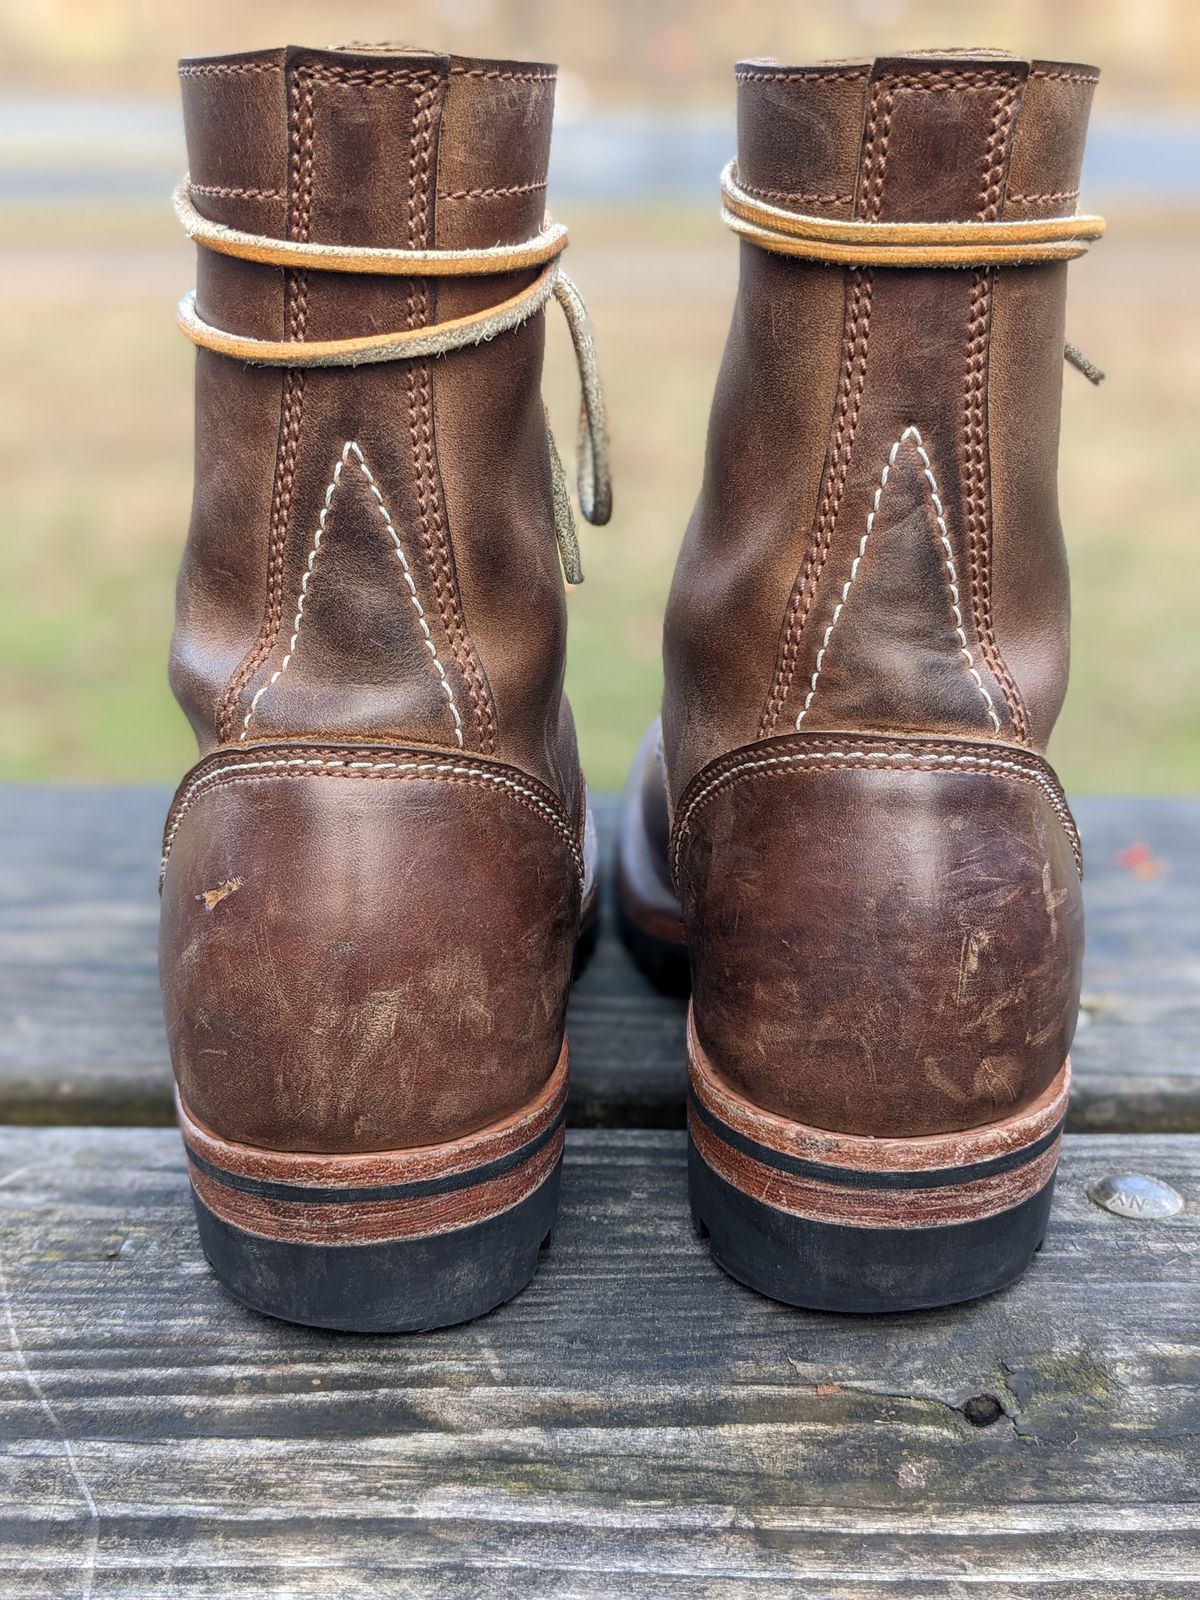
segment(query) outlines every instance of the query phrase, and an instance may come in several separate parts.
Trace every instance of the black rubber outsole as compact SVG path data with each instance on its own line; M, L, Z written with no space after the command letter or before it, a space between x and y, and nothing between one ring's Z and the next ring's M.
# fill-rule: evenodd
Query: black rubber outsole
M707 1165L689 1136L689 1188L693 1220L709 1243L713 1260L730 1276L767 1297L795 1307L830 1312L881 1314L921 1310L965 1302L1002 1290L1021 1278L1045 1237L1055 1178L1031 1197L1006 1211L974 1221L929 1227L867 1228L816 1221L763 1203L730 1184Z
M192 1191L202 1249L218 1278L232 1296L253 1311L293 1324L344 1332L421 1332L468 1322L513 1299L531 1282L556 1220L561 1173L561 1158L544 1183L517 1205L468 1227L416 1238L365 1244L324 1245L268 1238L237 1227L218 1216ZM573 960L573 981L586 968L596 949L600 924L600 896L594 894L581 923Z
M422 1332L474 1320L513 1298L530 1283L556 1218L562 1161L536 1191L508 1210L461 1229L416 1238L357 1245L319 1245L271 1239L242 1230L217 1217L193 1192L193 1198L202 1248L222 1284L242 1304L259 1313L291 1323L344 1332Z

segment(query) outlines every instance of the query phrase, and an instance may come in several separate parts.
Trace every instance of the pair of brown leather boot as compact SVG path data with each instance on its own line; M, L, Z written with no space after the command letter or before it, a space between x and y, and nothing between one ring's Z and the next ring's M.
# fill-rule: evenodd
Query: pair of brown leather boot
M543 217L554 68L357 48L260 52L181 66L190 171L176 205L198 248L199 283L179 317L197 347L197 491L179 585L171 681L201 744L165 827L161 955L164 999L201 1239L220 1278L246 1303L282 1318L345 1329L416 1329L467 1320L519 1292L554 1222L564 1131L567 986L597 917L597 853L563 680L566 576L579 576L569 497L539 396L545 304L567 311L584 379L583 509L596 522L609 514L602 407L582 304L559 266L566 231ZM690 984L690 1178L693 1209L722 1267L765 1293L803 1306L879 1311L969 1299L1019 1275L1044 1233L1061 1134L1082 947L1078 834L1044 750L1067 683L1068 590L1055 487L1067 263L1101 228L1075 206L1093 68L945 52L794 69L756 62L738 67L738 157L722 177L726 221L742 236L741 284L711 419L706 472L666 613L664 716L642 747L624 807L616 872L621 926L637 959L667 986Z

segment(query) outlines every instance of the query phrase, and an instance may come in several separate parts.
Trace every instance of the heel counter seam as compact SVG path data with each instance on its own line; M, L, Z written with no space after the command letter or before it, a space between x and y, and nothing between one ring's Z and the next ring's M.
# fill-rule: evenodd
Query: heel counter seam
M584 856L571 824L548 791L540 794L534 786L483 764L423 759L386 759L388 752L377 749L369 760L363 752L308 754L298 753L255 760L224 760L185 779L173 803L166 822L160 868L160 890L174 842L184 818L198 800L216 788L289 777L325 777L399 779L481 784L496 788L550 824L565 845L583 885L587 879Z
M1061 788L1049 766L1038 757L1015 747L1003 747L1004 754L995 753L996 747L959 745L915 740L899 748L886 748L871 740L856 744L854 737L834 737L837 746L804 750L786 749L778 753L741 760L706 778L703 772L694 779L690 791L683 796L672 832L671 849L672 877L677 881L685 835L702 806L717 792L746 779L796 766L827 770L851 770L869 768L892 771L990 773L1007 780L1032 784L1045 796L1066 832L1077 870L1082 877L1082 852L1077 827Z

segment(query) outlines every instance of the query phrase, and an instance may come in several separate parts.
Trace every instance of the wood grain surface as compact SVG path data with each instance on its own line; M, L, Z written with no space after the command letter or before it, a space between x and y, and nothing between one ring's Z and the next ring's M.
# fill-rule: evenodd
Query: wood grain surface
M569 1136L563 1215L538 1277L523 1297L471 1326L420 1337L338 1336L291 1328L244 1311L222 1292L196 1248L178 1136L166 1130L6 1129L0 1132L0 1484L0 1568L6 1600L296 1597L305 1600L374 1596L743 1597L987 1596L991 1600L1192 1597L1200 1583L1200 1137L1070 1136L1052 1226L1031 1274L1013 1290L963 1308L892 1319L794 1313L740 1288L711 1265L687 1218L681 1134L579 1131ZM1088 1200L1088 1181L1122 1170L1149 1170L1177 1186L1188 1205L1163 1222L1122 1220Z
M155 958L159 838L170 795L165 789L9 788L0 790L0 1121L31 1123L168 1124L172 1119L169 1065L159 1006ZM1085 842L1088 951L1081 1025L1073 1051L1074 1085L1070 1127L1083 1131L1200 1131L1200 985L1200 799L1084 799L1075 806ZM572 1057L570 1116L576 1126L681 1128L685 1081L684 1004L662 999L641 979L607 925L597 955L573 994L569 1022ZM601 834L610 835L616 801L601 797Z

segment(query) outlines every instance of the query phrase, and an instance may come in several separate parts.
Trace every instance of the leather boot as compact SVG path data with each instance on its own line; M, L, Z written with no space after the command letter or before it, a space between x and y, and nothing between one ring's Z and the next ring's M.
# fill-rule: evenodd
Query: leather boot
M1068 574L1055 494L1067 263L1104 227L1075 206L1094 69L974 51L802 67L747 62L738 68L738 158L722 178L727 222L741 237L741 282L712 412L704 484L680 554L666 619L663 724L647 738L629 786L620 841L621 918L632 949L662 982L690 983L690 1198L717 1261L737 1278L782 1301L835 1310L884 1311L958 1301L1002 1287L1026 1268L1046 1225L1066 1101L1083 941L1078 833L1045 750L1067 686Z
M198 291L181 302L180 323L196 345L196 496L179 582L170 679L199 740L200 760L181 783L165 828L161 935L163 995L201 1241L220 1278L247 1305L292 1321L337 1328L406 1330L460 1322L507 1300L527 1283L555 1218L566 1090L565 1003L578 943L595 909L594 845L564 682L565 568L578 575L570 505L540 398L545 303L565 306L588 382L586 511L607 519L602 415L583 310L558 261L566 230L543 219L555 69L397 50L289 48L181 64L190 175L175 196L179 215L198 245Z

